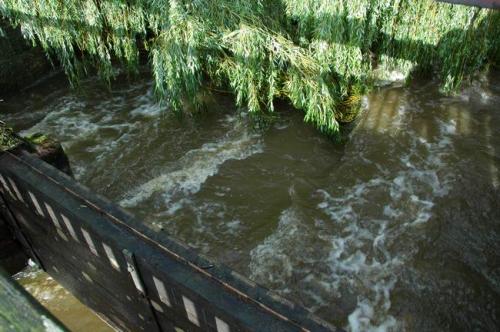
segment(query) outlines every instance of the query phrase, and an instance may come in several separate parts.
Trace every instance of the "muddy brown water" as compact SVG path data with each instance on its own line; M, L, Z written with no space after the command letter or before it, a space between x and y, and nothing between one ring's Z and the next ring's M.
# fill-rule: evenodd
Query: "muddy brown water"
M110 332L115 331L102 320L45 272L31 265L13 277L39 302L55 317L57 317L71 332L85 332L89 331L102 332Z
M268 130L256 130L242 111L235 107L231 98L222 95L211 101L208 111L180 119L155 102L151 80L147 74L133 80L124 79L113 83L111 92L93 78L86 80L78 91L71 90L63 77L56 77L31 91L0 103L1 116L24 134L43 132L52 135L63 143L78 180L132 212L156 231L169 233L286 297L304 305L321 317L351 331L497 331L500 324L500 72L492 72L454 96L441 95L437 82L418 81L408 86L392 85L376 89L364 99L364 110L345 143L336 143L304 124L300 112L282 107L279 118Z

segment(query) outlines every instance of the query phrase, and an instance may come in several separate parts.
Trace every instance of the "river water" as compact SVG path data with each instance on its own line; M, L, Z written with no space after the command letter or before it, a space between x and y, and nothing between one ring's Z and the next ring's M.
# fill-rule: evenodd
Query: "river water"
M55 317L66 327L73 332L86 332L90 331L97 332L112 332L113 330L89 309L45 272L34 266L30 266L14 276L14 277L25 289Z
M492 72L454 96L441 95L437 82L421 80L406 86L395 84L379 88L366 96L361 116L345 142L337 144L302 122L302 113L280 105L279 118L267 129L259 131L226 94L209 101L208 111L180 119L155 102L152 83L147 74L130 81L124 78L112 84L111 91L92 78L83 82L79 91L71 90L63 77L55 77L34 90L1 103L2 116L24 134L39 132L48 133L62 142L78 180L132 212L156 231L169 233L258 282L307 307L326 320L352 331L498 331L500 323L500 72Z

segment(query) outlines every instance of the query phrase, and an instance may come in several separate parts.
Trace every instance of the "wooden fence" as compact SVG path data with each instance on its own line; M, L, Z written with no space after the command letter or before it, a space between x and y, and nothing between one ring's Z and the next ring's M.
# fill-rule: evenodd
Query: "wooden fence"
M40 266L84 303L118 329L126 331L215 331L219 332L240 331L337 331L334 327L318 319L307 310L286 300L255 284L222 265L218 265L199 255L186 245L164 234L157 234L114 204L95 194L58 170L25 152L16 153L4 152L0 155L0 191L5 207L1 212L13 229L26 250Z

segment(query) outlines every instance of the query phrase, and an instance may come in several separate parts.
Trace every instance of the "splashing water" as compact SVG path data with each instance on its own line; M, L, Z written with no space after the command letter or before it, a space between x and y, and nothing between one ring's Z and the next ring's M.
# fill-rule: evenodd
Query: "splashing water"
M348 331L391 331L405 329L392 313L391 295L403 269L418 251L418 238L422 235L424 226L432 217L436 201L448 194L456 177L449 165L457 162L452 141L457 131L455 120L432 119L435 133L432 137L424 137L412 127L418 115L401 104L391 119L382 126L374 127L374 122L381 121L378 113L367 113L353 133L341 166L332 173L330 189L316 189L312 195L318 202L315 208L324 214L323 218L317 218L315 224L329 224L329 228L322 227L311 231L304 226L307 222L306 216L301 216L300 208L293 206L283 211L275 231L251 251L250 269L252 278L281 290L283 294L293 293L308 297L307 303L314 303L314 310L331 307L332 300L341 303L346 289L357 295L355 308L348 314ZM399 156L384 155L388 160L385 164L375 162L372 154L382 142L390 148L405 145ZM376 143L370 141L373 129L382 132L384 137L376 139ZM290 289L301 286L307 289L299 292ZM311 252L310 248L320 246Z
M221 164L229 160L243 160L255 154L263 151L263 144L259 141L258 136L249 134L246 130L241 128L242 123L235 123L235 117L227 117L229 123L234 123L236 127L231 130L222 138L213 143L206 143L201 148L190 150L172 166L169 170L163 171L161 175L151 180L128 193L119 204L125 207L132 207L149 198L154 194L158 192L162 193L168 210L167 214L172 215L186 203L186 200L178 199L174 199L177 197L185 197L197 193L205 181L211 176L216 175Z
M410 87L388 85L364 98L364 110L345 145L335 144L303 123L300 113L282 112L279 120L266 132L251 131L248 120L241 117L232 100L220 96L207 112L180 121L156 104L149 78L133 84L122 82L108 92L91 80L82 86L82 94L63 89L38 98L44 102L28 104L26 112L7 111L15 126L29 134L38 131L50 134L62 141L79 181L129 209L154 230L166 231L260 283L309 308L319 316L350 331L393 331L496 330L500 324L500 277L498 252L494 250L500 240L499 221L500 117L497 106L500 101L499 75L473 84L458 96L444 97L433 82L418 82Z

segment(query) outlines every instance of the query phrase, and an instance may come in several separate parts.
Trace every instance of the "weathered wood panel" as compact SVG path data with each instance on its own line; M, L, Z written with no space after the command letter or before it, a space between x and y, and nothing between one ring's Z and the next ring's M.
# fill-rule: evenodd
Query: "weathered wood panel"
M5 221L0 217L0 264L8 273L12 275L22 270L26 266L28 259L23 250L20 244L16 241L14 236ZM0 199L0 209L2 209L3 202Z
M217 265L199 255L189 247L170 237L152 231L114 204L94 194L51 166L21 151L17 156L10 153L0 154L0 192L7 204L10 221L25 238L25 245L40 262L43 268L84 303L121 329L131 331L174 331L174 327L179 327L186 331L334 331L335 328L317 319L306 310L278 297L238 275L226 267Z

